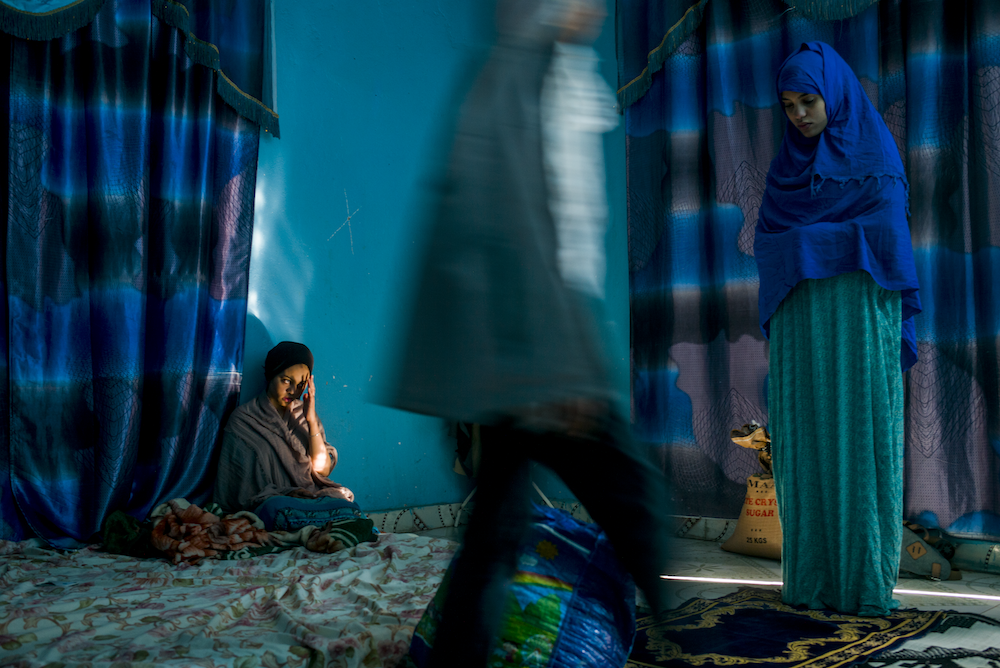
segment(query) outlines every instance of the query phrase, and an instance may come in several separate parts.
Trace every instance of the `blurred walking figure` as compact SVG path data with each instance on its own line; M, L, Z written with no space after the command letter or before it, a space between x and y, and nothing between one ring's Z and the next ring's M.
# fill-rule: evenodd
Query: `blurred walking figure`
M666 562L665 477L635 450L620 412L621 400L611 382L600 313L604 276L604 231L607 215L601 134L617 125L613 93L597 72L597 57L590 45L604 21L604 6L592 0L499 0L497 10L498 41L461 107L447 172L436 195L394 393L388 403L407 410L481 424L482 455L475 508L446 600L431 659L432 666L485 666L501 618L507 587L515 571L518 547L531 519L529 464L534 460L553 468L607 533L618 555L654 607L660 607L659 576Z

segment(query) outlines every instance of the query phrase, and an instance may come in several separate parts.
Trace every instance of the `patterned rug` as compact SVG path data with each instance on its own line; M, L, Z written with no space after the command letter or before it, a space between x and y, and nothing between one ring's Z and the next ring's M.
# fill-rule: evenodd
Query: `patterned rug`
M943 622L930 632L920 638L912 639L870 660L865 668L1000 668L1000 621L982 615L963 613L948 613Z
M778 590L742 588L738 592L716 599L692 599L675 610L638 620L635 641L626 668L680 668L690 666L775 666L783 668L842 668L869 660L937 627L945 617L945 611L898 610L886 618L855 617L824 610L801 610L782 604Z

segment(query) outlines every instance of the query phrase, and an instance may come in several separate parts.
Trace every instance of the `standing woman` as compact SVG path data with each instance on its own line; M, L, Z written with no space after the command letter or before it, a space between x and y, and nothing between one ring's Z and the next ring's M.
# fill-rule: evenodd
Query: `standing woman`
M785 60L777 77L777 93L788 119L782 145L770 168L756 231L754 248L760 277L759 307L761 327L770 340L768 395L776 487L782 532L783 599L786 603L868 616L882 616L898 606L891 593L897 579L902 537L903 404L902 374L917 358L913 316L921 310L907 218L908 183L895 141L849 66L828 44L810 41Z

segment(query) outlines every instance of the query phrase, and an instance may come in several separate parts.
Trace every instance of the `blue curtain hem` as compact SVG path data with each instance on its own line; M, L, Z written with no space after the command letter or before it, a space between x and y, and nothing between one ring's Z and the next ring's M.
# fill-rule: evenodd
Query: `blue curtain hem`
M668 30L659 44L647 54L647 65L640 74L620 87L617 91L619 113L624 113L624 109L641 99L650 88L653 74L659 71L668 57L700 26L708 0L700 0L687 9L681 18ZM622 26L621 15L621 2L617 6L616 26ZM617 37L620 45L624 36L619 33ZM623 56L619 50L619 60Z
M215 45L197 38L190 29L191 19L189 12L185 6L173 0L152 0L152 14L168 25L182 32L185 36L185 54L195 62L218 73L216 89L219 96L241 116L251 121L276 138L280 137L278 114L260 100L249 95L239 88L221 69L218 49ZM80 0L57 10L41 13L33 13L14 8L0 0L0 31L18 38L36 41L46 41L56 39L87 26L94 20L107 0Z
M219 51L215 45L197 38L190 29L191 18L189 12L185 6L173 0L152 0L152 14L170 26L182 32L186 37L185 52L194 62L211 69L217 73L217 91L221 98L241 116L251 121L276 138L280 138L279 121L278 114L260 100L249 95L239 88L220 68Z
M619 112L624 114L624 109L632 105L644 96L651 86L652 76L662 68L665 61L701 24L708 0L700 0L688 8L679 20L670 27L659 44L647 54L647 64L640 74L628 82L619 81L620 86L617 92ZM859 14L878 2L878 0L783 0L784 4L804 18L812 20L844 20ZM616 9L617 40L620 45L625 37L620 31L624 23L622 19L622 0L619 0ZM619 61L623 60L623 53L620 47L618 53Z
M46 41L58 38L75 31L91 23L104 4L106 0L80 0L59 9L40 13L27 12L13 7L0 1L0 31L22 39L37 41Z

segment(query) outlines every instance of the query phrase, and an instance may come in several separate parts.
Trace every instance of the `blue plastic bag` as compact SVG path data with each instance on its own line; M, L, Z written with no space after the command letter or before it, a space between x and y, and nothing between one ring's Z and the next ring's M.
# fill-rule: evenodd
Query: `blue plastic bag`
M490 666L501 668L528 666L535 668L605 668L624 665L630 652L635 630L635 587L631 577L620 564L607 538L597 525L581 523L564 511L536 506L536 518L531 527L528 538L521 547L517 571L509 593L500 634L494 645ZM426 665L440 619L440 612L454 565L454 560L437 593L415 629L410 650L410 658L420 668Z

